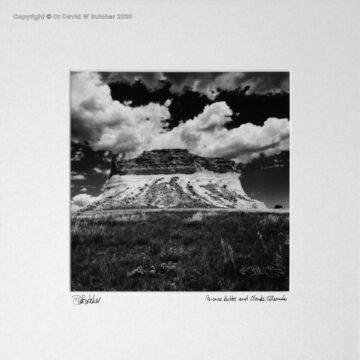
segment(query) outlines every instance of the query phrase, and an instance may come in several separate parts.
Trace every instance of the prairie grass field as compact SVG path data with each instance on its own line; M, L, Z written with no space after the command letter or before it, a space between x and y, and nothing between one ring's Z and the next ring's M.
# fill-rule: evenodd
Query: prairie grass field
M224 212L218 211L214 212L200 211L173 212L165 211L149 212L136 211L129 213L117 213L98 215L73 214L71 221L71 291L285 291L289 290L289 213Z

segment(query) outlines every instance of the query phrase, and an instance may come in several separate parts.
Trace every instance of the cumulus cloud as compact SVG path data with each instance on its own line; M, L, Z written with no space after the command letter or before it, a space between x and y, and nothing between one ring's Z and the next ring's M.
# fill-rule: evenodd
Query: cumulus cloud
M93 170L95 173L100 174L104 171L103 170L97 167L96 166Z
M218 156L233 159L240 162L246 162L262 153L268 156L276 154L283 150L289 150L289 121L286 119L269 118L265 122L263 126L257 126L249 123L230 130L223 129L213 136L219 141L214 141L207 148L204 155L211 156Z
M72 172L71 176L71 180L84 180L86 179L85 175L74 172Z
M87 194L79 194L75 196L74 196L71 201L71 210L73 211L77 211L82 208L90 204L98 199L98 197L92 197L91 195Z
M159 104L151 103L145 106L134 107L112 100L109 86L101 82L100 76L95 73L73 73L71 83L71 104L72 126L72 138L76 141L88 141L95 150L108 150L114 153L135 153L142 143L151 143L151 134L165 132L166 123L164 121L170 117L168 107Z
M222 157L234 160L238 162L246 162L262 153L266 155L272 155L284 150L289 150L289 123L288 119L268 118L262 127L250 123L228 130L224 125L231 120L232 111L224 101L206 106L203 113L193 119L181 124L172 130L157 137L154 141L156 148L169 148L174 147L187 148L193 153L201 156L212 157Z
M248 122L234 129L227 129L225 125L232 121L233 110L223 101L206 105L202 112L192 119L185 119L177 126L169 130L165 119L171 121L168 108L170 100L163 105L150 103L145 106L131 107L129 103L125 104L112 100L109 86L103 82L99 74L93 73L73 73L72 77L71 102L72 124L72 136L75 141L88 141L94 150L102 150L109 151L115 154L126 154L130 157L137 156L144 150L171 148L185 148L196 155L212 157L223 157L241 162L246 162L262 153L272 155L289 148L289 119L268 118L261 127ZM230 83L235 81L233 77L229 79L224 75L221 81Z
M110 171L109 169L103 169L96 167L92 170L97 174L98 174L107 175L105 176L109 175Z

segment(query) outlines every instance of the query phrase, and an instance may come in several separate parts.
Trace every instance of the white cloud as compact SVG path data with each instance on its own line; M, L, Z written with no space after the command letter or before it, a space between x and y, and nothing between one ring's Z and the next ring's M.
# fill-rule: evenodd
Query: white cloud
M79 194L75 196L74 196L71 201L71 209L72 211L76 211L90 204L98 199L98 197L92 197L91 195L87 194Z
M289 121L285 119L269 118L264 122L263 126L257 126L249 123L230 130L224 128L214 132L210 136L201 138L203 142L201 145L203 150L201 155L208 156L219 156L245 162L259 155L261 152L268 156L276 154L283 150L289 150Z
M83 187L79 190L82 192L86 192L87 190L87 188L85 187Z
M93 170L94 172L98 174L102 174L103 172L103 170L97 167L96 166Z
M92 170L97 174L98 174L107 175L105 176L109 175L110 171L109 169L103 169L96 167Z
M171 99L167 99L164 104L164 106L169 107L171 104L173 100Z
M85 180L85 176L81 174L77 174L79 175L75 175L71 176L71 179L74 180Z
M86 178L84 174L78 173L74 171L72 171L71 174L71 180L85 180Z

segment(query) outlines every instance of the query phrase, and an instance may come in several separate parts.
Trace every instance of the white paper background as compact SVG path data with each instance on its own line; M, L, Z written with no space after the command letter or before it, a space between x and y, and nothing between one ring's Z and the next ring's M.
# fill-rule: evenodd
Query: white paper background
M358 343L359 307L359 249L357 244L359 235L359 148L358 144L359 100L359 1L296 1L192 2L50 1L3 1L0 6L1 51L0 124L1 147L0 180L1 201L0 302L0 357L5 360L30 359L236 359L357 359L359 355ZM217 304L205 302L205 293L103 293L100 305L73 306L69 286L69 70L160 71L243 71L291 70L291 290L286 303L239 303ZM133 13L133 20L56 20L22 21L12 19L14 14L46 13Z

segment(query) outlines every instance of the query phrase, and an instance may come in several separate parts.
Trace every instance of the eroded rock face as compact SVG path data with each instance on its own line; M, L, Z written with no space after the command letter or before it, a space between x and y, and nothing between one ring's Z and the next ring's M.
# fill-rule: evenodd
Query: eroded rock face
M250 209L266 209L264 204L247 196L242 187L239 178L240 174L236 172L234 162L219 158L205 158L191 154L186 150L162 150L146 151L137 158L126 161L113 161L111 172L103 193L99 200L88 206L85 210L107 210L137 208L227 208Z
M130 174L141 175L168 174L193 174L202 169L212 171L218 173L225 173L231 171L235 171L235 162L223 159L224 158L206 158L190 154L187 150L179 149L171 149L167 150L162 150L144 151L139 157L129 160L121 160L113 163L110 175L110 177L114 175L126 175Z

